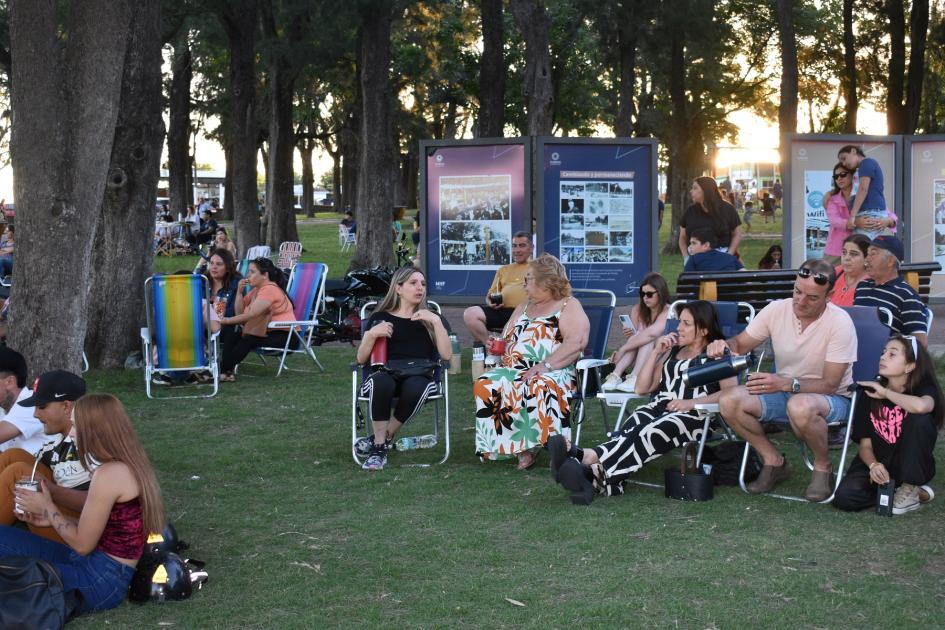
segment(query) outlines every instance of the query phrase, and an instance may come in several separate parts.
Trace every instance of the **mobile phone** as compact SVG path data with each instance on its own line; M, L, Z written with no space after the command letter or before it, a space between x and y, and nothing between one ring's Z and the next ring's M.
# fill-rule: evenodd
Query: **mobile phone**
M635 327L629 315L627 314L622 314L618 317L623 327L624 328L629 330L635 333L636 331Z

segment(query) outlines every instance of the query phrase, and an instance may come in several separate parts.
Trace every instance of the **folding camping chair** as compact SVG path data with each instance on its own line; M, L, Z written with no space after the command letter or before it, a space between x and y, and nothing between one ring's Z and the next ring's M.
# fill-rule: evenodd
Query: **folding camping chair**
M616 300L615 294L609 290L573 289L573 295L579 299L590 323L590 331L588 343L584 350L584 358L578 360L576 366L577 387L570 397L572 406L570 416L574 444L578 444L582 424L584 420L588 398L594 398L600 383L603 383L599 369L610 362L603 358L606 353ZM607 425L606 408L605 402L600 400L603 423Z
M339 224L339 244L343 253L356 244L356 233L354 232L347 226Z
M144 374L147 398L154 398L151 391L152 377L156 374L168 374L181 371L200 371L209 370L212 376L212 392L204 396L161 396L161 398L179 398L212 397L218 392L219 372L217 363L218 347L218 333L211 333L208 295L209 287L207 279L201 275L154 275L144 282L147 319L147 327L140 329L143 356L145 363Z
M277 267L283 270L291 270L294 264L298 262L302 253L302 243L295 241L288 241L280 244L279 250L276 263Z
M260 347L255 350L265 365L265 354L280 354L280 361L276 376L280 375L283 369L291 369L284 364L289 353L303 353L310 357L323 373L324 368L316 356L311 346L311 339L318 322L318 316L324 311L325 286L328 270L327 264L319 263L298 263L294 267L290 276L286 292L292 301L296 320L272 322L267 326L269 330L289 330L284 347ZM298 342L298 347L291 349L293 338Z
M442 426L442 440L444 447L443 457L434 464L442 464L447 461L450 453L448 369L449 361L438 360L439 365L434 372L434 380L438 389L424 400L424 407L432 401L434 406L433 434L417 436L423 438L430 438L433 446L439 443L441 436L440 423L441 419L440 408L441 400L443 405ZM365 414L361 407L362 404L369 404L369 397L359 395L361 384L376 369L368 364L363 365L352 363L350 367L352 376L351 451L354 462L360 466L363 462L356 450L356 443L358 439L358 429L364 427L367 435L372 435L373 429L366 420L370 413ZM376 307L377 302L372 301L365 304L360 311L362 336L366 331L371 311ZM428 308L438 314L442 312L438 303L427 300ZM422 463L411 463L404 466L428 467L432 464ZM404 437L401 433L398 437Z
M266 245L259 245L250 247L246 254L246 258L250 260L257 258L268 258L271 253L271 248Z
M856 329L857 344L857 358L852 367L852 378L854 383L863 380L872 380L876 376L879 359L891 332L890 325L892 321L891 313L886 309L861 306L843 307L850 316ZM836 478L833 493L821 503L831 503L845 473L844 468L849 447L849 439L856 402L861 393L858 389L853 392L849 413L846 420L827 424L828 427L835 426L844 427L844 443L836 473ZM746 441L740 472L739 483L743 491L748 492L745 480L745 472L751 446ZM809 470L813 470L813 464L810 459L806 445L803 441L798 440L802 455ZM782 499L807 502L805 497L767 493L771 496ZM884 311L887 322L883 323L880 319L880 311Z

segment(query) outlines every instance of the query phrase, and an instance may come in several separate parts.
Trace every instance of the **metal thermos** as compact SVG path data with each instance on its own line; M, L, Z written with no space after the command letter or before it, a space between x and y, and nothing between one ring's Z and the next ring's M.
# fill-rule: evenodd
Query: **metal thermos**
M756 365L756 358L752 352L744 355L727 354L721 358L714 360L707 360L697 365L690 364L689 368L682 375L683 381L687 387L694 388L708 384L717 382L736 375Z

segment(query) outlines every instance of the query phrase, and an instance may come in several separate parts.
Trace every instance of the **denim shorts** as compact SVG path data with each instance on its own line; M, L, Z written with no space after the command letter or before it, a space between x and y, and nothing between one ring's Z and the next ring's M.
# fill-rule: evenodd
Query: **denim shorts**
M762 423L771 422L789 424L787 409L788 401L793 394L785 392L760 395L761 411L761 416L758 420ZM829 411L826 419L826 423L835 423L847 420L850 409L851 399L840 395L822 395L827 401L829 405Z

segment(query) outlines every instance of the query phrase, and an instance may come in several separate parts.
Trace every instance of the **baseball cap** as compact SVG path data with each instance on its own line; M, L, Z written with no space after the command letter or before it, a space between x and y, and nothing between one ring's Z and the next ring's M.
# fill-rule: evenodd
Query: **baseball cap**
M86 393L86 384L83 378L64 370L55 370L41 374L34 383L32 396L20 401L19 405L23 407L31 407L55 402L76 401Z
M871 241L870 246L886 250L893 254L901 263L904 258L904 250L903 245L900 239L893 235L879 235Z

